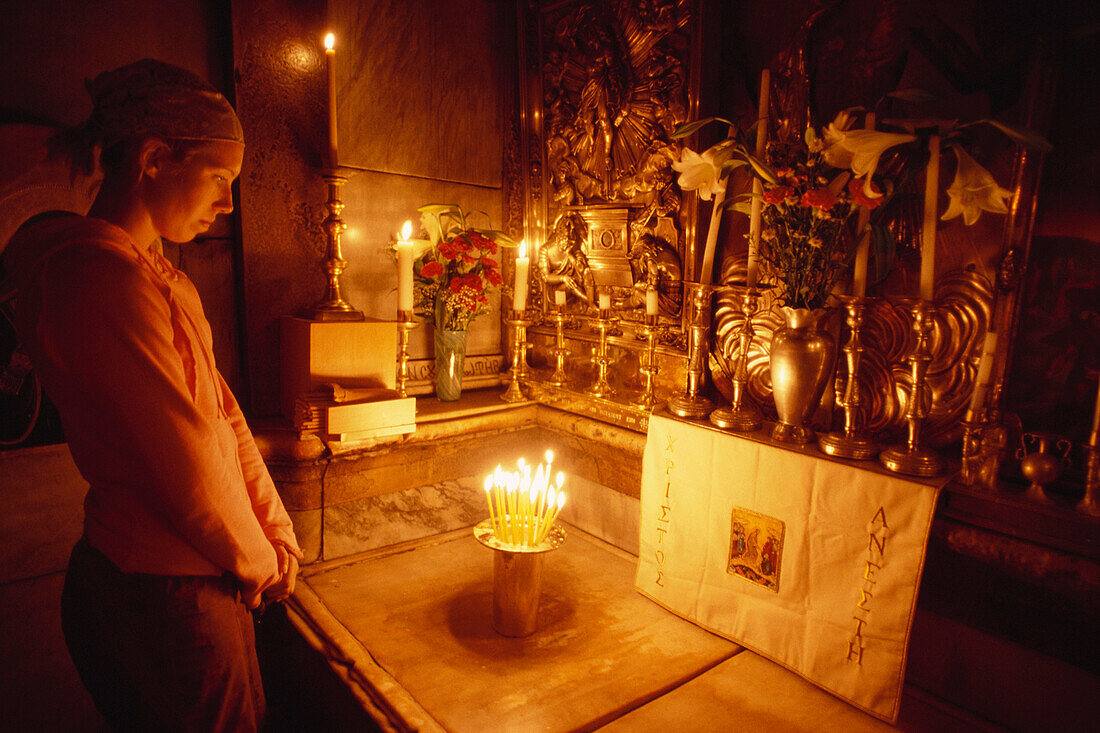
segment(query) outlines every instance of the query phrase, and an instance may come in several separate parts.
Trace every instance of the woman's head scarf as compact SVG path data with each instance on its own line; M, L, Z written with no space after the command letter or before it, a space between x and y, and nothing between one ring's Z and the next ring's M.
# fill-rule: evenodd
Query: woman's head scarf
M243 129L232 107L223 95L198 76L184 69L154 59L145 59L104 73L84 83L93 101L93 113L82 125L82 132L89 142L102 145L104 149L124 140L149 135L178 140L244 142Z

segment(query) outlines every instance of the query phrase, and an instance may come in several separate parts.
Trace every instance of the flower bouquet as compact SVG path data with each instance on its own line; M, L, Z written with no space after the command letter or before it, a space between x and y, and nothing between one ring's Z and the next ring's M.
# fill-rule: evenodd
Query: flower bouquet
M431 319L435 327L436 377L437 396L444 400L456 400L460 395L467 329L474 318L488 311L490 291L502 283L499 247L515 247L515 243L505 232L472 226L469 219L476 213L488 218L484 212L466 212L458 205L430 204L418 208L426 237L413 240L413 290L414 310L423 317Z

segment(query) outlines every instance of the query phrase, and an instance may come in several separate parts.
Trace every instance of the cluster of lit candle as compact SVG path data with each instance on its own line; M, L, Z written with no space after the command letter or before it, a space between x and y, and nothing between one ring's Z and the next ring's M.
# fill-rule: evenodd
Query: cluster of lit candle
M553 453L547 450L545 464L540 464L535 471L522 458L517 462L518 470L510 473L504 472L499 464L494 472L486 477L484 485L494 534L500 541L524 547L537 545L545 540L565 502L566 497L563 491L564 475L560 470L555 477L556 486L551 485Z

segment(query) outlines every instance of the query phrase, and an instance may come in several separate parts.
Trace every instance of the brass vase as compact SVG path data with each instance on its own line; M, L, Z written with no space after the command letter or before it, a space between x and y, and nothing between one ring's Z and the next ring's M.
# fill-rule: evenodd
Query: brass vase
M805 444L815 439L815 434L809 423L821 402L824 391L834 375L837 350L836 337L825 329L829 309L796 309L783 306L785 324L774 332L771 344L770 367L773 396L778 415L778 420L771 435L776 440Z

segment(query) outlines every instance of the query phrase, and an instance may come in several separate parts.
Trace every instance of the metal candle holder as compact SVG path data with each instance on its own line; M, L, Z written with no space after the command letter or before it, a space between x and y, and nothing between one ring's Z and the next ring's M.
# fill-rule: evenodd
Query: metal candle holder
M555 311L551 316L555 323L555 347L549 351L555 356L555 370L546 382L553 386L565 386L567 379L564 367L566 357L569 352L565 347L564 325L566 318L563 305L555 305Z
M700 418L708 416L715 406L703 393L709 356L709 338L711 315L711 304L713 289L709 284L684 282L685 295L684 301L688 316L689 334L687 376L687 383L685 391L672 397L668 403L668 410L679 417L690 418Z
M407 391L407 384L409 377L409 361L408 348L410 331L416 328L419 324L414 320L412 311L398 311L398 337L397 388L398 396L403 398L408 396Z
M833 432L819 438L819 448L826 454L850 459L863 460L873 459L879 449L876 443L861 432L861 407L863 402L859 381L859 369L864 349L861 338L866 298L849 296L844 298L847 314L846 322L850 330L850 336L843 350L847 359L848 375L843 393L837 395L837 404L844 408L845 422L843 432Z
M537 628L537 618L543 561L546 553L558 548L565 541L565 531L557 525L552 526L543 542L536 545L517 545L503 542L493 533L492 521L487 519L476 526L474 530L475 538L482 544L494 551L494 566L492 624L494 630L503 636L516 638L531 635Z
M733 378L731 382L732 390L731 404L727 407L721 407L711 412L709 418L711 423L721 428L741 432L749 432L761 429L763 420L762 414L756 405L747 397L748 377L748 360L749 350L755 333L752 320L756 313L759 294L755 287L738 285L732 286L739 294L744 321L738 337L738 354Z
M1091 515L1100 515L1100 447L1093 445L1085 445L1086 457L1085 482L1085 491L1084 495L1077 505L1078 510Z
M505 322L512 327L514 335L513 339L511 381L505 392L501 395L501 399L507 402L519 402L527 399L520 386L520 382L527 377L526 362L526 351L528 347L525 329L533 323L523 319L524 312L518 311L513 311L513 318Z
M905 444L891 447L881 453L879 459L882 465L894 472L917 476L936 476L946 468L943 459L933 450L920 445L920 432L923 421L928 416L928 410L925 406L926 385L926 376L931 357L929 344L933 323L934 306L927 301L919 300L912 305L913 327L916 341L908 359L911 368L912 386L905 415L908 429L908 438Z
M609 397L615 393L608 381L608 367L611 361L608 352L608 334L618 321L609 315L610 311L601 309L594 325L599 333L599 340L592 360L597 366L597 380L586 392L596 397Z
M656 345L659 332L658 324L659 316L646 316L646 320L641 329L641 334L645 337L647 344L645 352L646 358L639 368L645 379L645 384L642 394L635 403L638 406L650 411L658 404L655 395L655 380L659 370L656 357Z
M340 190L349 178L339 173L342 169L334 168L323 171L323 178L327 186L328 198L326 202L328 213L323 223L326 232L327 244L326 257L323 268L327 276L327 284L325 297L307 312L308 317L317 321L364 321L364 314L345 301L341 293L340 276L349 264L342 257L340 238L347 226L340 216L345 206L340 197Z

